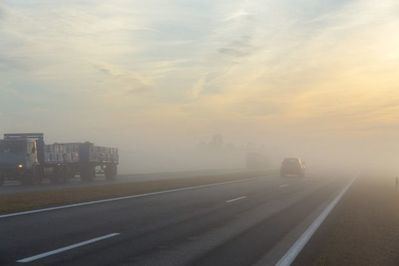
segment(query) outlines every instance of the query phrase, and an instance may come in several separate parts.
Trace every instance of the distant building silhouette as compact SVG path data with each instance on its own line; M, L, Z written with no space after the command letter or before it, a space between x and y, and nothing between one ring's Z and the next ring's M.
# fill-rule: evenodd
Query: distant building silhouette
M219 134L215 134L212 138L209 144L210 148L216 149L220 149L222 148L224 144L223 140L223 136Z

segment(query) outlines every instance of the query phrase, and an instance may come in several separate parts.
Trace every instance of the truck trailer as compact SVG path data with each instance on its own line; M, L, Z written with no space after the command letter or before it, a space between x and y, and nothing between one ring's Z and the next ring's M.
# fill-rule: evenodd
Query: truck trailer
M48 179L53 183L63 183L79 174L82 181L92 181L96 174L96 169L104 173L105 177L110 180L114 179L117 174L117 166L119 162L118 149L116 148L97 146L90 142L63 143L45 144L43 133L15 133L13 134L4 134L4 138L0 142L0 186L7 180L15 180L19 181L23 184L40 184L44 179Z

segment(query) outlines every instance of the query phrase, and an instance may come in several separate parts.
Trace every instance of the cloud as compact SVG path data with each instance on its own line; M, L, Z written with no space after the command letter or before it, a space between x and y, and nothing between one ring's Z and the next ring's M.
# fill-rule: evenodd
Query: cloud
M239 10L231 14L227 17L223 19L223 22L229 22L237 20L248 19L253 18L253 15L251 13L247 12L244 10Z
M25 95L24 102L27 109L41 105L60 106L57 113L48 114L43 124L48 130L52 128L51 121L63 117L81 131L85 129L85 120L75 125L71 117L84 113L85 118L106 132L109 125L113 128L123 127L134 131L136 123L150 125L162 131L168 128L157 126L160 120L169 120L171 131L185 132L203 122L204 131L216 128L235 128L240 125L269 128L288 128L310 130L321 124L332 132L340 132L344 124L347 130L362 130L380 124L386 128L397 123L396 108L390 100L398 97L399 93L395 91L399 54L399 37L393 34L398 27L398 2L389 0L376 1L303 1L295 0L273 1L186 1L171 1L165 2L154 0L144 4L133 1L68 1L61 5L52 1L45 1L39 5L7 1L0 5L0 79L2 92L6 91L7 98L0 99L0 104L7 105L2 117L16 114L21 95Z

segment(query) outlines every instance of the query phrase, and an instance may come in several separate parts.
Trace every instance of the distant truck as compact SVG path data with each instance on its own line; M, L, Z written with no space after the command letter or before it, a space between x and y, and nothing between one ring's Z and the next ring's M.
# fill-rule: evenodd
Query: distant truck
M267 166L267 161L265 157L260 153L256 152L248 152L246 156L246 168L250 170L258 170L265 169Z
M118 150L115 148L96 146L92 143L88 142L76 143L57 143L46 145L44 141L44 135L41 133L19 133L15 134L4 134L4 139L0 140L0 186L7 180L15 180L19 181L23 184L39 184L43 179L48 178L53 183L63 183L79 174L82 181L92 181L96 174L96 168L99 168L104 174L107 179L114 179L117 174L117 166L119 162Z

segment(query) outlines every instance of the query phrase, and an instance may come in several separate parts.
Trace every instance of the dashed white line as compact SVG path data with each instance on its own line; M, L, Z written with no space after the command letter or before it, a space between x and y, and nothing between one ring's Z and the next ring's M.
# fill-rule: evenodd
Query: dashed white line
M340 200L356 179L355 177L354 179L350 181L348 185L344 187L344 188L313 222L307 229L291 247L283 257L277 262L276 266L288 266L292 264L297 256L308 242L313 235L324 221Z
M236 183L247 182L255 179L258 177L247 178L238 180L223 182L200 185L184 187L180 188L173 189L160 191L134 195L119 197L93 201L84 202L73 204L63 205L59 206L33 210L7 214L0 215L0 219L17 216L32 214L51 211L63 209L83 206L103 203L116 201L135 198L139 198L143 197L170 193L188 190L193 190L197 189L210 187L223 185Z
M278 187L282 188L287 187L290 185L286 184L283 184Z
M36 255L22 259L16 261L19 263L27 263L31 262L50 256L67 251L73 249L90 244L113 237L119 235L119 233L113 233L111 234L110 234L95 238L85 241L75 244L61 248L47 252Z
M233 202L247 198L246 196L242 196L237 198L231 199L226 201L226 203L230 203Z

